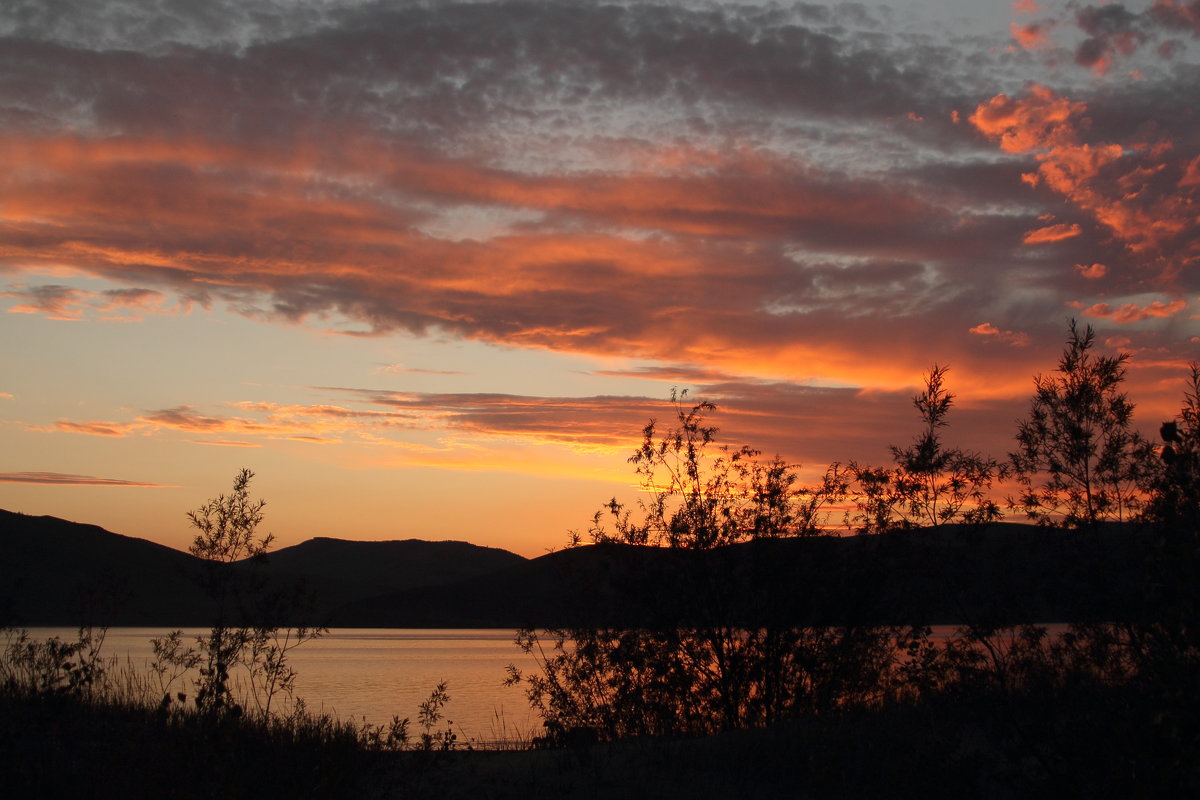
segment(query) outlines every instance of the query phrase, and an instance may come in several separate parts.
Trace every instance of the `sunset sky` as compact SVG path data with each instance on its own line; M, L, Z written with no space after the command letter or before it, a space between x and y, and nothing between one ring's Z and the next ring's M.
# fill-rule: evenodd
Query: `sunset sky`
M950 443L1004 457L1037 373L1053 371L1071 317L1095 327L1100 353L1130 352L1128 389L1147 433L1179 408L1187 362L1200 356L1200 0L1106 3L969 0L845 3L365 2L361 0L8 0L0 15L0 508L70 518L182 548L192 539L183 513L228 487L238 467L250 467L279 546L322 535L359 539L463 539L532 556L561 545L607 498L636 496L627 458L648 418L669 419L671 386L718 404L722 439L794 460L810 478L835 459L888 463L888 444L907 444L918 428L910 399L932 363L950 365Z

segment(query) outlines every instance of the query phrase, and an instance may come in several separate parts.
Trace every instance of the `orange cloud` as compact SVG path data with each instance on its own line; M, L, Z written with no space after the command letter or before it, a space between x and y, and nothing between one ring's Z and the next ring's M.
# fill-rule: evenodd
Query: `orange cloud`
M43 173L26 177L8 190L13 216L37 231L33 220L105 219L127 231L144 230L145 218L206 233L218 243L229 238L229 231L256 225L269 232L283 218L301 223L304 239L330 237L366 243L399 244L409 239L396 227L397 209L367 197L313 195L313 178L324 175L375 182L427 199L577 214L618 225L695 234L778 234L814 226L815 232L831 224L860 228L867 221L932 212L909 194L844 179L832 182L796 163L740 151L726 152L718 164L704 163L691 172L564 176L521 174L362 139L298 156L251 146L214 145L201 141L166 142L128 137L99 141L66 136L48 141L0 140L0 156L42 165ZM121 250L90 237L69 247L102 263L116 261L180 271L203 254L179 245ZM40 191L49 178L69 178L77 187L69 198ZM162 185L164 164L179 170L180 191L174 193ZM215 170L228 172L230 181L195 181L195 175ZM260 188L260 193L248 194L241 183ZM123 199L117 208L110 201L115 194ZM761 191L764 182L774 185L770 191Z
M254 416L219 416L202 414L192 407L185 405L144 414L138 418L138 423L152 428L194 432L257 436L305 442L327 443L341 441L341 436L353 436L374 429L387 429L401 423L406 428L418 427L412 415L391 411L359 410L330 405L302 405L259 402L236 402L231 406ZM192 440L198 444L222 446L259 446L238 440Z
M0 297L10 297L25 301L8 309L8 313L41 314L56 321L79 321L87 318L92 313L100 314L98 321L140 321L142 312L157 314L178 312L178 307L170 308L165 306L165 295L158 291L144 288L124 288L94 292L56 284L28 287L22 284L11 287L10 291L0 293Z
M1010 32L1013 37L1024 50L1031 50L1046 46L1049 42L1048 37L1049 25L1040 23L1019 24L1015 22L1010 24Z
M237 441L217 440L190 440L190 443L211 446L227 447L248 448L260 448L263 446L259 443L254 443Z
M1084 278L1091 279L1099 279L1105 277L1108 273L1108 269L1106 265L1099 263L1094 263L1090 265L1082 264L1076 264L1075 268Z
M143 277L182 296L178 308L223 302L251 317L297 323L309 321L358 334L440 329L456 335L529 347L661 357L708 334L700 319L756 315L767 289L790 283L797 266L777 258L781 242L807 242L819 249L908 254L978 246L966 230L954 228L958 215L906 187L825 173L790 158L734 151L668 172L527 174L409 150L360 136L344 146L297 145L303 157L275 149L125 137L93 142L77 136L36 142L10 138L0 145L41 169L12 180L6 191L24 215L21 236L0 236L0 258L34 270L66 262L90 274ZM456 209L466 205L533 214L540 223L500 227L481 239L450 239L424 233L423 225L452 226ZM41 313L135 304L153 309L156 297L71 296ZM664 289L698 311L670 313L645 292L646 280L664 282ZM754 345L755 327L730 323L727 331L761 360L776 348ZM380 202L381 192L414 199L413 203ZM695 346L710 361L721 349ZM71 192L50 191L54 185L71 185Z
M1048 149L1073 140L1075 131L1069 125L1070 118L1086 110L1086 104L1057 96L1051 89L1034 83L1029 89L1027 98L1019 100L1000 94L980 105L968 119L977 129L990 138L999 139L1001 148L1006 152L1021 153L1036 149Z
M628 446L647 418L662 410L661 402L641 397L583 397L579 398L518 396L501 394L444 394L398 393L361 390L340 390L370 403L400 410L405 417L422 421L422 426L429 429L564 445L581 449L608 449Z
M1187 303L1183 300L1177 300L1169 303L1155 301L1143 306L1139 306L1133 303L1125 304L1115 308L1106 303L1096 303L1082 312L1086 316L1100 318L1107 318L1121 324L1136 322L1151 318L1163 318L1173 316L1186 307Z
M343 390L338 391L376 408L354 408L330 404L302 405L265 402L239 402L231 405L243 413L237 416L207 415L187 405L146 413L129 423L59 420L54 427L59 431L117 438L135 431L150 432L163 430L262 437L307 443L331 444L343 442L396 443L396 436L418 431L449 437L471 436L509 438L541 444L557 444L583 450L626 447L661 403L644 398L549 398L478 394L451 395ZM230 447L260 447L259 443L222 439L190 439L195 444Z
M969 329L969 333L986 338L993 338L998 341L1002 341L1016 347L1023 347L1029 345L1030 339L1027 334L1008 330L1002 330L990 323L985 322Z
M246 435L311 441L333 441L325 434L350 434L370 427L389 426L398 418L407 418L405 414L375 410L350 410L332 406L304 406L243 402L232 404L236 408L259 416L222 416L203 414L188 405L144 413L131 422L109 422L58 420L53 427L63 432L106 437L123 437L135 432L148 433L164 430L171 430L195 433ZM196 439L192 443L213 446L238 447L260 447L257 443L223 439Z
M374 373L405 375L409 374L426 375L439 375L443 376L452 375L465 375L465 372L452 370L437 370L433 369L408 367L403 364L395 363L382 365L373 370Z
M137 426L131 423L102 422L98 421L77 422L66 420L60 420L55 423L55 428L64 432L107 437L124 437Z
M1113 232L1132 253L1172 253L1163 276L1174 276L1182 264L1200 255L1200 241L1188 232L1195 231L1197 223L1194 206L1198 199L1188 181L1194 159L1173 157L1174 147L1170 141L1137 141L1126 147L1112 142L1090 143L1082 140L1090 126L1086 104L1061 97L1043 86L1033 85L1024 98L1014 99L1001 94L980 105L970 119L980 132L999 143L1002 150L1014 153L1033 153L1039 164L1036 183L1044 183ZM1176 180L1164 182L1161 176L1177 174Z
M245 429L254 428L257 424L249 421L206 416L196 413L193 407L185 405L149 413L139 418L139 420L156 426L187 431L217 431L233 429Z
M1056 224L1032 230L1025 233L1022 240L1025 244L1035 244L1057 242L1078 236L1082 232L1079 224Z
M0 262L32 270L69 265L87 274L151 287L135 297L74 296L38 312L80 315L133 314L160 307L156 291L179 296L179 308L220 304L257 319L309 324L358 336L401 331L551 349L682 361L775 377L818 374L830 380L902 383L925 358L918 351L940 325L963 330L975 322L958 309L948 321L937 298L991 296L996 265L1010 263L1019 223L986 175L1012 177L1006 164L930 162L929 168L865 168L858 159L820 158L779 142L775 131L721 127L746 102L774 120L821 107L829 78L823 63L814 84L786 80L802 62L769 30L752 42L759 56L778 51L780 62L758 62L769 82L732 80L706 45L742 42L742 30L721 33L681 12L680 23L702 34L660 78L701 75L694 131L663 136L640 130L573 130L566 124L536 148L483 108L531 108L524 118L539 130L550 118L503 93L524 86L523 74L488 69L503 78L481 104L460 103L426 119L434 94L412 106L365 92L318 91L313 97L344 97L336 113L321 103L293 104L272 85L274 57L314 87L374 86L377 77L401 84L388 33L361 43L381 65L363 77L321 70L357 69L376 60L300 59L295 53L318 46L325 35L230 57L222 50L147 57L122 67L121 78L170 106L148 116L119 92L116 79L98 88L90 78L98 65L125 64L121 55L40 45L28 53L31 74L55 64L81 81L73 91L85 100L101 89L121 96L97 107L94 127L8 125L0 139L0 162L26 165L6 174ZM904 148L962 141L969 131L951 128L935 109L961 109L958 91L919 69L856 71L859 60L838 58L845 84L836 91L836 119L867 142L885 136ZM1042 187L1064 192L1108 164L1108 142L1086 142L1085 105L1036 85L1029 96L996 97L970 115L979 130L1013 154L1061 148L1037 175ZM356 436L369 426L305 430L304 424L331 426L333 417L244 409L218 421L167 415L142 420L147 429L207 432L201 440L297 435ZM592 76L614 98L635 95L653 107L663 96L649 85L623 84L614 70ZM191 77L190 90L158 94L166 65ZM927 119L924 125L877 127L873 121L910 112ZM477 59L448 54L445 64L466 68ZM402 126L409 110L414 127L397 136L387 118ZM875 372L859 363L869 338ZM869 42L846 33L847 54ZM906 48L903 63L923 56Z
M0 293L0 297L8 297L22 299L27 301L7 309L9 313L32 314L43 314L52 319L60 321L76 321L83 318L83 312L79 306L91 293L61 285L47 285L25 290L21 289Z
M1017 14L1034 14L1039 12L1041 8L1035 0L1016 0L1012 4L1013 11Z
M1105 75L1118 56L1130 56L1149 38L1142 15L1130 11L1119 3L1105 6L1089 6L1079 9L1075 15L1075 23L1088 37L1076 48L1075 61L1078 65L1090 68L1098 76Z
M1180 188L1200 186L1200 156L1197 156L1188 164L1183 176L1180 180L1178 185Z

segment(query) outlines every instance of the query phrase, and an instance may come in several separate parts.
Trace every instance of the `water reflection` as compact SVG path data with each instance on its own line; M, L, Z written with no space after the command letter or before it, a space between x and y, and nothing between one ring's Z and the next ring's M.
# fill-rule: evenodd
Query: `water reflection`
M393 715L412 718L415 731L418 706L439 682L446 681L451 699L444 712L462 743L526 740L542 733L542 721L530 708L521 688L503 686L507 665L515 664L523 671L537 671L537 662L513 644L514 631L506 629L337 629L292 651L289 657L298 674L295 692L313 712L328 712L341 718L386 723ZM107 632L103 653L146 673L153 656L150 640L167 632L158 628L112 628ZM31 628L31 637L42 640L54 636L73 641L77 630L65 628ZM930 639L941 644L958 630L957 626L934 626ZM177 680L171 690L193 692L192 677ZM190 644L206 629L184 629L184 641ZM1048 625L1051 637L1061 635L1066 625Z
M386 722L394 715L411 718L415 727L418 707L439 681L446 681L451 699L445 710L461 742L524 738L540 732L542 722L530 709L521 689L503 686L507 664L514 663L523 669L534 665L513 643L513 631L505 629L337 629L293 651L289 656L297 672L296 695L304 699L311 711L334 713L340 717ZM108 631L103 650L106 656L146 671L153 656L150 640L167 632L157 628L113 628ZM29 632L36 640L57 636L67 640L75 639L76 630L64 628L30 628ZM191 643L206 629L184 629L185 642ZM176 682L173 690L192 691L191 679Z

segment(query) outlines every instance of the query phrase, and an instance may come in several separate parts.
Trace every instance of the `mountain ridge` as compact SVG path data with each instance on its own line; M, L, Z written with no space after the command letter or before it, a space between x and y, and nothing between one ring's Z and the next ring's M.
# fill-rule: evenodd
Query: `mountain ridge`
M35 625L73 625L91 621L117 625L205 625L212 617L212 603L200 586L203 573L214 565L187 553L143 539L122 535L91 524L74 522L47 515L35 516L0 509L0 623ZM440 542L412 539L375 542L316 537L269 553L263 566L245 560L223 568L238 570L259 569L270 588L284 590L303 582L317 597L314 611L318 619L345 602L401 589L415 589L459 580L526 560L521 556L499 548L487 548L460 541Z
M1123 619L1137 614L1151 588L1142 565L1150 555L1154 538L1135 526L1111 526L1093 535L1012 523L998 523L983 529L946 526L883 534L760 540L704 551L605 544L563 549L533 559L461 541L391 540L368 542L321 536L270 553L265 566L242 561L224 569L259 570L269 588L285 592L298 585L308 586L316 600L302 621L297 605L284 620L348 627L440 627L677 626L714 623L748 625L941 624ZM0 624L74 625L87 620L115 625L206 625L213 610L198 577L213 564L162 545L54 517L33 517L0 510Z

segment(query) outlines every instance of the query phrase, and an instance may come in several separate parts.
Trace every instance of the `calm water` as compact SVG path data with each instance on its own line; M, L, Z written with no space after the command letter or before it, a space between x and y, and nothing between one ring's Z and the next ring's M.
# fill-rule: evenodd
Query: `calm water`
M296 695L304 699L310 710L330 712L341 718L366 719L377 724L389 721L393 714L413 720L409 730L415 733L418 707L438 682L447 681L450 700L443 711L461 740L493 741L541 732L541 719L531 712L521 688L503 686L507 664L515 664L524 670L536 665L513 643L513 630L337 629L292 651L289 659L297 672ZM146 668L153 657L150 639L167 632L156 628L113 628L108 631L102 651L107 657L127 658L135 668ZM76 637L75 629L31 628L30 635L41 640L55 635L70 641ZM185 629L185 641L192 644L202 629ZM177 681L173 689L192 693L191 681Z
M514 664L524 671L536 671L536 663L513 643L514 631L506 629L337 629L292 651L289 658L298 675L295 692L312 711L332 713L341 718L386 723L394 715L411 719L410 731L416 734L418 707L440 681L447 681L450 700L444 710L444 720L450 720L461 742L491 743L524 739L542 733L541 719L531 711L521 688L503 686L507 664ZM108 631L102 652L107 657L129 662L135 669L147 671L153 656L150 640L167 632L156 628L113 628ZM37 640L57 636L70 642L77 634L73 628L33 628L28 631ZM954 626L935 626L932 637L936 642L954 634ZM172 691L194 692L191 680L177 680ZM186 643L193 643L202 629L184 630ZM1059 635L1066 626L1050 625L1050 633Z

